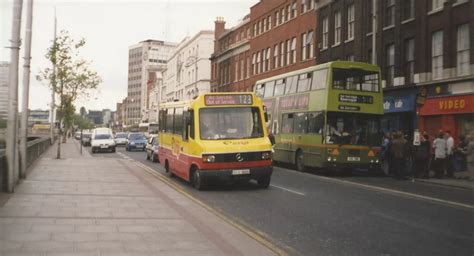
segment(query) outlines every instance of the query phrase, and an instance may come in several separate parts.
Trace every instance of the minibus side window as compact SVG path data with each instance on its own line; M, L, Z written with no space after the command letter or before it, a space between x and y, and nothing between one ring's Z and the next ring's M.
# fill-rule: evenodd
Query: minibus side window
M190 133L189 135L191 139L194 139L195 137L195 133L194 116L194 110L189 110L189 116L190 124L189 122L190 129Z

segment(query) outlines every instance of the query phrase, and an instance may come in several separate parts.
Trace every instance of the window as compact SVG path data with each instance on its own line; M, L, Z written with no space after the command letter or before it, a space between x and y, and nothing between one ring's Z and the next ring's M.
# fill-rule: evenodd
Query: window
M334 68L332 72L333 72L333 88L340 90L355 90L362 91L379 92L379 76L377 72L363 70L361 69L348 69Z
M395 24L395 0L387 0L386 3L387 5L385 11L385 27L391 26Z
M264 90L265 88L263 84L257 84L255 87L255 92L256 96L262 98L264 95Z
M403 20L407 20L412 19L415 17L415 0L403 0L403 11L402 16L403 14Z
M218 108L202 108L199 113L200 123L200 138L206 140L229 139L239 139L263 137L263 128L260 116L261 113L257 107L244 107L234 108L236 107L228 108L220 107Z
M286 78L286 81L285 94L295 93L296 91L297 86L298 76L294 75L296 76L293 76Z
M180 135L183 134L183 130L184 126L183 121L183 109L181 108L177 108L175 109L174 120L174 126L173 133L176 134Z
M274 96L276 96L283 95L285 91L285 81L284 79L280 79L276 81L274 92Z
M328 19L329 18L325 17L322 22L323 28L323 38L322 47L323 49L327 49L328 47L329 28Z
M435 79L442 78L443 66L443 34L442 30L437 32L433 33L432 38L432 78Z
M255 52L252 56L252 70L253 74L256 74L256 56Z
M468 24L464 24L457 27L457 74L460 75L467 75L469 74L470 64L470 53L469 30L469 26Z
M279 66L282 67L286 64L284 64L285 57L284 53L285 51L284 42L281 42L280 45L280 59Z
M334 27L335 31L334 32L334 45L336 45L340 44L341 40L341 12L339 11L334 14L334 21L335 25Z
M275 81L271 81L266 83L265 82L264 89L265 89L264 94L264 98L271 97L273 96L274 89L275 85Z
M259 74L260 72L260 65L261 55L260 51L257 52L256 63L256 73L254 74Z
M432 6L431 10L436 10L441 9L443 8L443 4L445 0L432 0L431 2Z
M298 83L297 92L302 92L307 91L310 89L311 81L311 73L305 73L307 74L303 74L299 75Z
M308 0L301 0L301 12L304 13L308 10ZM314 0L309 0L312 1Z
M405 64L406 72L405 70L407 84L408 83L413 83L414 81L415 60L415 48L414 39L409 39L405 41Z
M274 47L273 54L274 52L273 56L274 54L273 62L273 66L271 67L276 68L278 68L278 45L277 43Z
M293 132L296 133L303 133L301 134L307 133L308 121L306 113L296 113L292 116L294 116L294 121Z
M264 18L263 21L263 32L266 32L268 28L268 22L266 18Z
M167 109L166 114L166 123L165 121L166 128L165 132L169 133L173 133L173 129L174 113L174 109Z
M260 26L259 32L261 35L264 31L264 23L261 19L259 22L259 28Z
M302 33L302 60L313 58L314 54L314 50L313 31L309 31L308 34L304 33L303 35Z
M244 59L240 60L240 71L239 80L245 79L244 78L244 60L242 60Z
M280 24L284 23L286 20L285 14L285 10L284 8L280 11L281 13L280 18L281 20L280 19Z
M239 80L238 78L239 74L238 69L239 65L239 61L237 60L235 63L234 67L235 69L234 81L238 81Z
M312 81L311 90L315 90L322 89L326 88L327 78L327 69L323 69L315 71L313 73Z
M295 63L296 63L296 37L293 37L291 43L291 57L290 59L292 64Z
M388 86L392 85L393 83L394 76L395 58L395 49L393 44L391 44L386 47L386 82Z
M275 14L275 21L276 25L279 25L281 21L280 19L280 15L279 11L276 11Z
M254 38L257 34L257 24L255 23L253 27L253 32L254 32L253 34Z
M324 116L322 112L309 112L311 113L307 113L308 125L307 133L312 133L317 134L323 128L324 124Z
M291 12L292 8L291 5L288 5L287 8L286 20L289 21L291 19L292 11Z
M266 50L265 65L265 71L271 70L270 69L270 48L267 48Z
M283 114L282 116L281 133L292 133L293 131L293 114L291 113L287 113L289 114Z
M292 41L288 40L286 42L286 60L285 65L287 65L291 64L291 42Z
M268 16L268 29L270 30L272 27L272 16L270 16L272 15Z
M353 4L349 6L347 10L347 39L349 40L354 39L354 31L355 13L355 9Z
M292 7L292 9L291 18L295 18L297 15L297 3L298 2L294 1Z

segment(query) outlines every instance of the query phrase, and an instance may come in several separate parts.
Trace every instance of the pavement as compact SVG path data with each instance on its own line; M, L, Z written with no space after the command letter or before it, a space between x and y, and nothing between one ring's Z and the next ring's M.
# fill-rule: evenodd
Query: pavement
M28 176L16 189L15 193L1 196L4 200L0 200L0 256L12 255L275 255L282 252L270 244L250 236L249 232L216 215L208 209L144 170L132 162L121 159L101 157L92 157L87 150L79 154L79 144L70 139L66 144L62 144L62 159L56 159L56 146L51 147L31 168Z
M474 180L463 178L447 178L441 179L431 178L429 179L414 179L418 182L421 182L434 184L439 185L453 187L466 189L474 191Z

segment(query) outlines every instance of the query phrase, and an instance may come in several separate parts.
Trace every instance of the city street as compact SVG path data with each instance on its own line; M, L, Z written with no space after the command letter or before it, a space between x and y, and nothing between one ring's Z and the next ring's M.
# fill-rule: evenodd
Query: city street
M166 176L168 180L199 200L237 222L256 231L286 250L291 254L312 255L473 255L472 239L473 194L471 190L461 189L409 181L399 181L386 177L368 176L363 174L322 176L311 173L300 173L284 167L275 167L270 189L259 189L256 184L215 185L204 191L197 191L184 181ZM144 152L128 152L123 148L118 148L116 153L93 154L94 157L125 159L141 163L164 175L164 170L159 163L146 162Z

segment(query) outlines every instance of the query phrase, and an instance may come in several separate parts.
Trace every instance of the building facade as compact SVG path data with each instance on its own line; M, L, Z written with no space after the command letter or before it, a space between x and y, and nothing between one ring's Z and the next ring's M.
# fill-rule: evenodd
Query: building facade
M376 64L381 67L384 91L384 102L385 114L382 124L385 131L394 130L402 130L410 135L416 129L426 131L432 136L440 130L451 130L455 136L472 132L474 128L472 97L474 90L474 56L473 52L474 4L467 0L440 1L434 0L405 0L401 1L390 0L376 2L376 34L375 38ZM316 55L319 63L339 59L372 62L373 11L372 0L324 0L317 2L318 28L317 33L318 49Z
M146 40L129 47L128 87L127 97L128 101L127 106L127 111L126 125L137 125L141 122L147 120L143 120L144 115L149 107L148 96L152 88L157 86L158 80L161 80L161 73L166 67L167 60L168 60L176 45L175 43L153 40Z
M177 47L169 59L166 70L164 73L164 79L161 91L161 101L166 102L176 100L186 100L191 99L201 93L210 92L210 83L211 65L209 59L213 51L213 43L214 31L203 30L199 32L191 38L185 38Z
M212 58L212 65L213 91L252 91L256 81L280 74L311 66L316 64L315 52L316 48L316 42L315 31L317 23L315 10L316 0L262 0L250 8L250 14L244 18L242 23L229 30L225 30L220 20L216 20L216 48Z
M7 62L0 62L0 119L4 119L5 120L7 119L8 103L8 95L9 79L9 75L10 69L9 71L10 64Z

